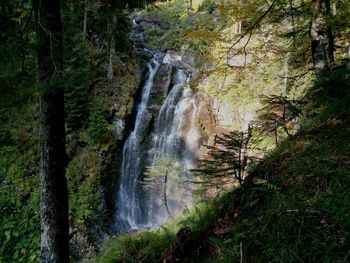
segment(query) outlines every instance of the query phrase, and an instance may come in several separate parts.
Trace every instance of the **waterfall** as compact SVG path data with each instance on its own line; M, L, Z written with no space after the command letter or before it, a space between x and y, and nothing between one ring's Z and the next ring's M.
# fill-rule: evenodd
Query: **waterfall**
M201 137L196 121L197 109L197 102L189 85L190 75L178 59L166 54L157 53L148 64L148 73L146 82L142 90L142 97L137 109L136 118L134 128L125 142L123 150L123 158L120 173L119 188L117 195L115 221L115 226L117 233L122 233L159 226L169 220L169 214L160 196L160 191L154 191L146 190L141 183L146 167L154 165L157 159L171 155L173 165L178 168L176 175L183 183L175 183L170 179L166 189L168 207L175 216L179 214L185 209L193 205L191 184L186 181L192 180L190 171L196 160L195 151L199 148ZM163 99L155 108L154 103L152 96L160 95L151 89L155 86L155 75L159 79L170 78L169 87L165 87ZM171 67L172 73L165 76L157 76L162 73L161 67Z
M129 136L124 145L123 150L123 159L120 174L120 184L117 199L117 205L116 209L117 223L120 226L116 226L118 231L123 231L131 229L137 229L141 222L142 213L141 213L139 193L142 191L138 182L140 178L142 170L141 167L142 158L141 143L151 117L148 108L153 81L156 72L159 66L159 64L156 59L152 59L148 66L149 73L148 78L142 90L142 98L140 104L138 105L136 119L134 129Z

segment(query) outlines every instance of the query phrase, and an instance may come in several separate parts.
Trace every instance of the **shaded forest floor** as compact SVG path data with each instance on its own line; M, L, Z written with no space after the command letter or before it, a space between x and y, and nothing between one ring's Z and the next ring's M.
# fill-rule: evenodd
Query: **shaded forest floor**
M349 74L342 69L331 73L327 81L316 85L310 89L306 98L305 115L301 121L301 126L297 134L287 139L253 169L245 181L243 188L234 189L223 194L210 204L200 207L176 223L172 222L158 230L110 239L96 259L96 262L155 262L161 258L165 262L240 262L259 262L263 261L276 262L348 262L350 255L350 162L349 157L350 143L350 113ZM189 227L181 231L180 236L176 238L177 231L183 227ZM181 240L183 245L174 245Z

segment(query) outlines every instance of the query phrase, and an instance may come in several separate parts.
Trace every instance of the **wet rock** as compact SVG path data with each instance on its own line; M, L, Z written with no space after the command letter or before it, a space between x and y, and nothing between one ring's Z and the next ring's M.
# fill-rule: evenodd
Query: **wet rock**
M115 128L114 132L114 136L115 135L117 139L121 140L123 137L123 135L125 127L125 122L124 120L119 118L116 118L113 120L113 124Z
M170 87L174 68L171 64L162 64L159 68L154 78L153 87L151 91L151 99L150 104L149 106L152 114L156 115L159 110L161 106L163 101L169 92Z
M182 62L192 67L196 66L195 65L195 56L193 52L189 50L185 50L181 53L182 61Z
M179 53L175 51L171 50L168 50L165 55L162 63L171 64L175 67L180 70L183 70L189 73L191 73L195 71L194 64L194 55L190 55L193 53L189 52L183 52Z
M141 114L140 118L141 120L139 126L139 130L138 128L136 132L135 131L135 135L140 143L141 142L145 139L146 135L147 136L150 124L152 119L152 115L148 112L147 111L143 111Z
M144 31L148 29L158 28L163 29L165 28L165 23L161 21L158 17L154 16L135 15L132 18L139 27L141 31Z

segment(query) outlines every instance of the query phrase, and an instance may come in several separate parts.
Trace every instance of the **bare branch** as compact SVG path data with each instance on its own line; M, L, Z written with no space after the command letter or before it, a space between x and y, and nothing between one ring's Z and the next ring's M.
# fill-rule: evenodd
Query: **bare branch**
M227 51L226 54L227 58L227 62L229 60L229 56L231 51L245 36L249 34L249 36L243 48L243 49L246 55L246 48L251 38L253 31L256 27L267 15L272 9L275 4L277 0L274 0L267 10L260 16L258 20L237 39L230 47ZM237 55L237 53L236 52L233 56ZM219 62L220 62L222 58L221 58Z

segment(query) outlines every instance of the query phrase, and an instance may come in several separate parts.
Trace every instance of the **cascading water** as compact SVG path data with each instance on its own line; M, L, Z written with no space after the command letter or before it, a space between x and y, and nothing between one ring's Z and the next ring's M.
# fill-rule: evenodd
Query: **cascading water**
M147 80L142 90L142 97L137 109L136 118L134 128L124 144L122 164L120 174L119 188L117 194L115 221L116 232L120 234L141 229L159 226L170 219L169 209L174 216L179 214L185 209L191 207L193 202L191 185L187 182L191 180L190 170L196 161L195 152L200 146L201 136L196 124L197 114L197 102L189 86L190 73L179 57L168 54L156 53L148 64ZM179 180L168 180L165 188L167 199L167 209L161 197L161 191L164 195L164 189L152 190L147 190L142 183L144 173L147 167L155 165L157 160L170 155L172 164L177 167L176 174L172 173L168 177L175 177ZM160 85L154 82L167 79L166 84ZM143 49L139 51L145 53Z
M141 143L144 139L145 133L149 124L151 116L148 110L148 106L150 98L150 93L152 88L154 76L157 71L159 64L156 59L152 59L148 66L149 73L148 78L143 88L141 101L138 106L134 130L130 134L124 145L123 152L123 159L120 174L120 184L117 197L116 218L117 225L116 227L118 232L123 232L132 229L138 229L143 222L141 218L142 216L140 204L140 193L142 190L138 182L142 173L141 160L143 153L141 149Z
M148 153L148 157L151 161L151 165L155 165L156 160L163 157L171 157L171 162L175 162L174 166L181 168L174 176L178 176L183 181L189 181L191 177L190 170L193 166L195 159L194 151L199 147L201 136L196 126L196 120L197 106L191 90L188 84L189 77L184 70L177 70L174 77L175 81L174 85L161 107L156 124L156 129L153 135L152 146ZM179 183L175 181L168 180L169 182L167 187L168 207L172 214L179 214L184 208L192 207L192 191L189 183ZM170 216L165 206L161 201L159 197L159 193L151 193L148 206L149 206L147 217L150 225L160 225L167 221ZM166 57L163 61L168 61Z

